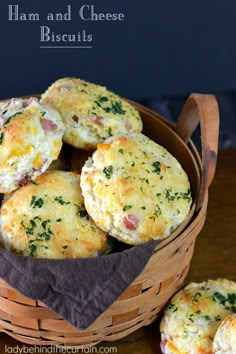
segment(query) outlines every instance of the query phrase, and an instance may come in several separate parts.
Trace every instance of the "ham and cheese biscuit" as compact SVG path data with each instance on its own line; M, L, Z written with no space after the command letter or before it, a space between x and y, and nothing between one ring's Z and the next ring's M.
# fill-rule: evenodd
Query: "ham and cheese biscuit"
M75 147L87 150L95 150L98 143L102 142L107 137L120 133L137 132L141 132L142 128L142 122L138 112L131 104L117 95L107 90L105 87L74 78L64 78L54 82L43 95L41 101L50 105L57 109L61 115L66 126L66 128L63 140L67 143Z
M218 328L214 338L213 347L213 352L216 354L235 354L236 352L236 314L229 315L223 320ZM235 307L234 312L235 312L236 308Z
M13 99L7 103L1 104L0 111L0 193L8 193L14 190L28 181L35 178L46 170L52 161L58 157L62 146L62 138L64 131L64 125L58 112L50 106L39 103L36 98L27 99Z
M35 181L24 186L15 191L3 202L0 215L0 228L4 243L7 249L20 254L32 256L36 258L52 258L56 259L65 258L77 258L95 256L106 251L107 243L107 238L104 232L98 229L85 210L84 203L80 187L80 176L75 172L52 171L41 175Z
M217 329L222 320L228 315L235 311L236 301L236 283L225 279L219 279L215 280L211 280L199 283L191 283L173 297L171 301L166 308L160 325L161 335L161 349L163 354L213 354L213 340Z
M185 172L177 160L164 148L142 134L135 133L128 135L119 135L109 138L103 143L98 145L97 149L87 161L82 169L81 176L81 186L87 211L100 228L119 240L132 245L140 244L150 240L157 239L161 240L168 236L188 215L192 201L189 181Z

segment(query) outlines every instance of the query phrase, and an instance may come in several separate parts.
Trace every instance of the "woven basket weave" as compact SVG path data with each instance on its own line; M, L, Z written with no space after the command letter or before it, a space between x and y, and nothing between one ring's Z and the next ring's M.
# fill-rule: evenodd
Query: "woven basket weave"
M163 117L136 103L132 102L140 112L144 123L144 133L154 140L168 149L179 161L189 176L193 198L193 205L188 219L168 238L159 244L143 271L118 299L86 330L80 331L61 318L40 302L29 299L22 295L0 279L0 331L4 332L22 342L37 345L86 346L95 345L100 342L117 340L154 321L160 314L163 308L174 293L181 287L188 272L196 238L203 226L205 221L208 198L208 188L213 178L215 169L217 152L219 121L218 107L214 96L193 94L188 99L179 117L176 127L171 126ZM202 160L193 144L189 139L199 122L201 127L202 153Z

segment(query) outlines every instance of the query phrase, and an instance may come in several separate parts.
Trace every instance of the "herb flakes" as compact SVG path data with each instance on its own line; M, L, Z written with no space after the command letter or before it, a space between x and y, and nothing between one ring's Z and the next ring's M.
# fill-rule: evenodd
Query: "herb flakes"
M159 174L160 174L161 170L160 166L160 162L159 161L155 161L152 165L154 168L154 170L152 172Z
M123 207L123 211L126 211L132 208L132 205L126 205Z
M33 208L39 207L37 208L42 208L42 207L44 203L43 199L42 198L36 199L38 198L34 195L33 197L32 195L30 206L33 206Z
M60 204L63 205L67 205L71 203L69 202L67 202L62 199L62 196L58 196L60 197L55 197L55 199L54 200Z
M108 180L109 179L110 179L113 172L113 167L114 166L110 165L106 167L104 167L103 172Z
M4 132L3 131L0 135L0 146L2 144L4 136Z

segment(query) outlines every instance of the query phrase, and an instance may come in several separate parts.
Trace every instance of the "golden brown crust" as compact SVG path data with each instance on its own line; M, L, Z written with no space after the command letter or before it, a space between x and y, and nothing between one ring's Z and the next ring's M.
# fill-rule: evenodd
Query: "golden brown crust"
M139 244L154 239L162 239L168 236L188 215L192 201L188 177L176 159L162 147L143 135L134 133L129 135L119 135L109 138L103 143L98 145L97 151L93 154L92 158L87 161L82 169L81 178L81 185L87 210L98 226L113 236L124 242L132 244Z
M0 192L7 193L14 190L26 181L34 178L45 171L53 160L57 158L60 152L62 145L62 136L64 132L64 125L60 116L54 109L46 105L40 104L34 97L27 100L19 99L14 99L0 109Z
M234 354L236 349L236 313L229 315L223 320L218 328L214 338L213 347L213 352L216 354Z
M76 147L87 150L95 150L98 143L102 141L109 136L120 133L137 132L141 132L142 128L142 122L138 112L131 104L117 95L109 91L105 87L74 78L64 78L54 82L43 95L41 101L45 103L49 104L58 110L62 117L66 126L66 130L63 138L65 142Z
M74 172L67 172L53 171L41 175L32 183L26 185L15 192L3 203L0 216L1 230L6 247L18 253L39 258L76 258L87 257L96 255L98 251L103 251L106 249L107 239L106 234L97 228L93 222L88 216L83 203L83 199L80 188L80 175Z
M163 354L189 353L187 354L213 354L213 339L219 325L223 319L234 311L236 304L236 283L225 279L219 279L198 283L191 283L174 296L166 308L160 327L162 339L161 346Z

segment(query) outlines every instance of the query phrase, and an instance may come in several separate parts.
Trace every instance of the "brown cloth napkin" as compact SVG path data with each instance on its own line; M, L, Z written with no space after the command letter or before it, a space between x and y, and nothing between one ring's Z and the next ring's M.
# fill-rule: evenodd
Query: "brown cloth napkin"
M24 295L32 299L41 301L63 318L68 321L74 326L81 330L85 329L95 321L97 317L107 309L122 293L142 271L157 245L157 241L152 241L142 245L136 246L124 251L94 258L62 260L34 259L31 257L27 257L15 255L4 249L0 249L0 277L4 279L7 283Z

